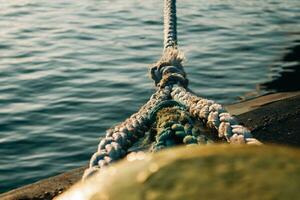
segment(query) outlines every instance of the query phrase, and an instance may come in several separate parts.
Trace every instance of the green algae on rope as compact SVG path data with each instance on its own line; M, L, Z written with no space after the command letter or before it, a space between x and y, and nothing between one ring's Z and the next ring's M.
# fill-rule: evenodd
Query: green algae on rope
M171 147L176 145L185 144L189 145L194 144L206 144L210 140L202 132L198 122L194 119L192 119L186 108L177 106L173 106L171 107L160 107L161 109L157 111L155 116L156 120L155 137L156 139L152 146L150 150L155 152L167 147ZM200 125L203 126L203 124Z
M184 105L176 101L172 100L168 100L160 102L157 106L152 109L154 110L151 110L148 117L149 121L151 124L156 121L156 117L158 112L162 109L168 107L173 107L175 106L182 109L186 109Z

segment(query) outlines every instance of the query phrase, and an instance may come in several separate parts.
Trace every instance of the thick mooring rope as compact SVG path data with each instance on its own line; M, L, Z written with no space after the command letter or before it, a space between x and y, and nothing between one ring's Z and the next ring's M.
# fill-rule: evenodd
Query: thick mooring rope
M97 152L93 154L88 168L84 174L83 179L87 178L95 172L113 162L122 158L128 154L128 151L139 139L144 137L147 131L156 124L156 138L152 147L153 152L164 148L178 144L206 144L212 142L198 130L195 121L199 121L206 127L216 132L218 137L222 138L231 144L262 144L255 139L247 128L239 124L237 120L226 111L221 105L214 102L197 96L188 89L188 82L184 69L182 65L183 55L177 48L176 17L176 0L165 0L164 5L164 51L160 60L149 68L150 75L157 87L157 91L153 94L148 102L137 112L120 124L106 131L106 136L100 140ZM161 121L163 115L169 115L169 121L161 123L156 121Z
M164 49L166 49L170 47L175 48L177 47L177 27L176 8L176 0L164 0Z
M168 100L160 103L150 112L149 119L150 123L156 124L156 137L155 141L150 150L153 151L158 151L164 148L169 147L180 144L192 145L197 144L204 144L211 143L207 137L203 134L199 128L199 124L193 119L191 117L186 106L182 104L177 101L172 100Z
M238 121L225 110L222 105L218 104L213 101L198 97L185 89L181 87L175 86L172 90L171 95L173 99L187 106L190 114L194 117L200 120L205 123L208 128L215 129L218 133L219 138L225 138L229 143L240 144L246 143L249 144L258 144L258 140L254 139L249 129L241 125L239 125Z
M151 97L149 101L145 105L141 107L139 111L127 119L122 123L106 131L106 136L100 140L97 152L93 154L92 158L90 159L89 168L84 172L83 179L91 175L98 170L114 161L118 160L122 158L126 155L128 150L139 138L143 137L145 133L150 127L149 118L150 111L154 108L161 102L166 100L170 98L171 87L165 87L165 88L157 90Z

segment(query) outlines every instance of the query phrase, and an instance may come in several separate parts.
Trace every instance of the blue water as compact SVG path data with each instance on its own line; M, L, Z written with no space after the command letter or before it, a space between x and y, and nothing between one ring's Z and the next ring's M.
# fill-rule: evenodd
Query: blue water
M85 1L75 0L24 0L12 1L0 0L0 177L0 193L86 164L91 154L95 151L99 137L103 135L105 129L123 120L138 109L150 96L154 90L153 84L147 75L147 67L158 59L162 50L162 0L143 1L139 0L89 0ZM300 33L300 0L277 0L227 1L186 0L177 2L179 44L187 58L185 64L190 82L190 87L199 95L216 100L221 103L232 103L243 97L250 97L266 93L267 89L259 89L258 85L271 80L285 68L272 66L282 66L290 63L282 63L281 59L289 47L295 45Z

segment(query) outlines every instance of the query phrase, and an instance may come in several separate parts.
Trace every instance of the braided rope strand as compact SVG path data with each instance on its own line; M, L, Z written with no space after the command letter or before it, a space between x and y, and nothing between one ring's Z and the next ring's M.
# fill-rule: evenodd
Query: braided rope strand
M144 136L145 132L149 129L148 116L150 112L155 106L161 102L170 98L171 87L165 87L165 88L158 90L152 95L150 99L145 105L141 107L139 111L127 119L122 123L118 125L113 128L107 130L105 137L101 139L96 153L94 153L90 160L89 167L85 172L83 176L83 180L90 176L100 169L108 165L113 162L122 158L127 154L127 150L140 138Z
M173 99L187 106L191 115L192 116L197 118L201 120L205 123L208 128L215 129L218 133L219 138L225 138L229 143L236 144L262 144L253 137L249 129L243 126L238 124L238 121L225 110L222 105L215 103L214 101L201 98L189 92L184 88L176 86L172 90L171 95Z
M177 26L176 7L176 0L164 0L164 47L165 51L167 48L177 48Z

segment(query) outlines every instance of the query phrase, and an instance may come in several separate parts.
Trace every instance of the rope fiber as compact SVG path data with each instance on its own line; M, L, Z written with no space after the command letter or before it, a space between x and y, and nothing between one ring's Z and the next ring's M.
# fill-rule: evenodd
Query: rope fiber
M164 47L165 51L167 48L177 48L177 26L176 7L176 0L164 0Z

